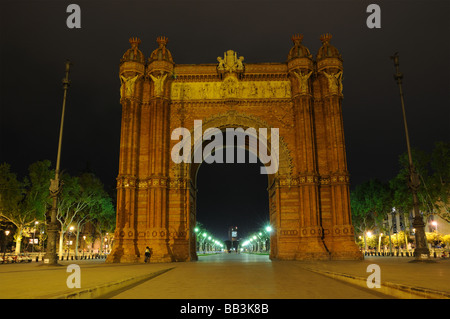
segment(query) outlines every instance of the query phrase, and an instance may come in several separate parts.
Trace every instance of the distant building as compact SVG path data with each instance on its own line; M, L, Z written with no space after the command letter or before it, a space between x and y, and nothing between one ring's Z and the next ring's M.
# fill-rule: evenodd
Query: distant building
M413 234L413 225L414 215L412 211L407 214L403 214L394 208L390 215L389 213L385 220L386 226L388 226L394 234L405 230ZM425 222L425 231L430 232L437 231L442 234L450 234L450 224L436 214L430 214Z
M238 230L237 232L238 227L237 226L233 226L229 228L228 233L228 237L231 242L236 241L238 237Z

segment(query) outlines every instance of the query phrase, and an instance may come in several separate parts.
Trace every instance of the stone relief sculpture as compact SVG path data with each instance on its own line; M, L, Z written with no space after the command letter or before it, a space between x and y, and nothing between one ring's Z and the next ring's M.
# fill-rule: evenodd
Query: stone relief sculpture
M343 88L342 83L342 71L340 71L335 74L328 74L327 72L323 71L324 75L326 76L328 80L328 84L330 93L335 94L342 93Z
M249 99L278 98L290 98L291 96L290 81L239 81L235 76L230 76L221 82L192 82L178 83L175 81L172 83L171 96L172 101L183 100L197 100L220 99L226 97Z
M308 80L312 73L312 71L311 71L307 74L302 74L301 72L297 73L298 72L293 72L298 79L299 87L299 92L302 94L308 93Z
M135 83L137 80L141 75L137 75L132 78L127 78L121 75L120 77L121 81L122 82L120 91L121 97L121 98L125 96L126 97L132 96L134 94L135 84Z
M156 77L150 74L150 76L154 82L154 90L155 96L158 96L162 95L163 91L163 85L165 80L167 76L167 74L163 75L161 75L158 77Z

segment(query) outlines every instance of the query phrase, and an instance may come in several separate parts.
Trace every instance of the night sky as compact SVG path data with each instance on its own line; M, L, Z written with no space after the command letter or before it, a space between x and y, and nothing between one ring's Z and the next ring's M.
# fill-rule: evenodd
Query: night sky
M291 36L296 33L304 34L303 44L315 55L321 46L320 35L329 32L334 36L331 42L342 54L344 61L344 89L343 114L348 166L351 177L351 187L374 177L386 181L395 176L399 169L398 158L406 149L403 121L397 84L393 79L394 66L390 56L399 51L408 124L412 146L429 152L436 141L449 140L450 98L449 1L230 1L2 1L0 5L0 127L0 162L9 162L13 170L23 177L30 163L47 158L55 165L62 103L62 81L65 60L70 59L72 63L65 120L61 167L74 175L89 166L111 190L115 187L118 170L121 109L119 101L119 60L130 46L129 37L139 37L142 42L140 48L147 58L157 46L156 37L162 35L169 37L168 48L178 64L217 63L216 58L231 48L244 57L246 63L285 62L292 44ZM212 164L202 166L198 174L198 208L197 219L221 239L226 239L228 226L238 226L242 235L263 225L268 219L267 177L259 174L259 164ZM71 2L81 6L81 29L68 29L66 8ZM372 2L381 6L381 29L368 29L366 8Z

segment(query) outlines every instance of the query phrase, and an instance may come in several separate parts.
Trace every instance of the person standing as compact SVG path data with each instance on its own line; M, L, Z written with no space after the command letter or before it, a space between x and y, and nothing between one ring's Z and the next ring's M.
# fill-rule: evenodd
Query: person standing
M147 246L145 250L145 258L144 262L147 263L149 261L150 257L150 248Z

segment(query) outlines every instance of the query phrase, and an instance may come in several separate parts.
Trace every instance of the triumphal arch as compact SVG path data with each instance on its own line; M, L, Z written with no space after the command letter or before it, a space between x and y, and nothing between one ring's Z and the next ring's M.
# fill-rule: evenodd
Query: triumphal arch
M235 51L219 52L213 63L197 64L177 64L168 48L168 38L157 37L158 46L147 59L139 49L140 39L130 38L131 48L126 51L120 62L121 99L122 111L119 169L117 180L117 218L114 247L107 262L143 262L145 249L148 245L152 251L150 262L191 261L197 259L194 227L196 222L196 174L200 163L193 160L196 146L204 147L204 141L196 144L194 135L217 129L223 131L229 128L266 129L265 144L272 154L277 154L275 171L267 172L270 221L272 228L270 258L282 260L308 260L359 259L363 257L356 247L351 219L349 195L349 174L347 168L342 113L343 88L342 83L343 61L339 51L330 43L331 34L320 36L322 44L314 57L302 43L302 34L292 36L293 45L287 55L286 61L278 63L248 63ZM173 153L180 141L180 127L193 134L189 138L189 152L184 149L184 161L174 160ZM272 148L271 129L277 129L277 148ZM199 132L194 134L195 126L200 120ZM250 148L251 143L246 142L245 147Z

